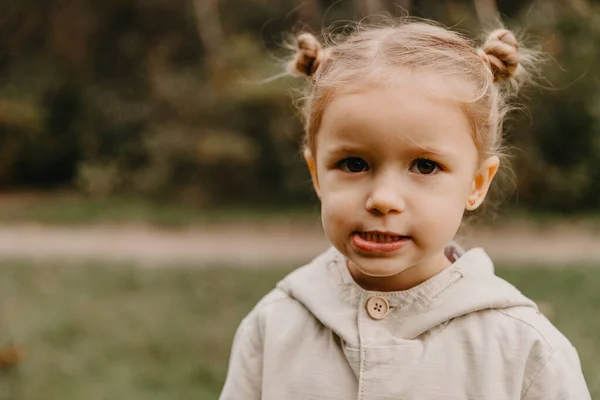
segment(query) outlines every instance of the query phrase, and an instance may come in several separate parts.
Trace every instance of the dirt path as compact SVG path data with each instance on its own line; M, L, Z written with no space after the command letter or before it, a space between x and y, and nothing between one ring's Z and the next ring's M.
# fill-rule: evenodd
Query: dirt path
M272 225L263 226L218 226L171 231L141 226L54 227L34 225L20 225L0 227L0 259L24 258L34 260L58 259L67 262L78 262L86 260L133 262L146 266L186 265L202 267L212 265L242 266L247 267L292 266L309 260L327 247L328 243L318 227L310 226L295 228L284 224ZM498 263L532 263L555 266L578 262L600 264L600 230L582 229L572 226L555 226L551 229L513 226L502 228L476 230L460 242L468 247L483 246Z

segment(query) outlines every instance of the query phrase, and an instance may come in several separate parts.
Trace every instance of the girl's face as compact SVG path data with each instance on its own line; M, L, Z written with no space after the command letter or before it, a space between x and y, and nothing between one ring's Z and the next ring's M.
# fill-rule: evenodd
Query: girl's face
M465 208L475 208L482 202L498 166L498 159L493 157L478 165L478 154L470 134L469 122L461 109L455 102L428 94L417 84L407 80L401 85L383 89L369 89L358 93L343 95L333 100L326 108L316 142L316 157L307 152L306 157L322 207L322 220L325 233L334 246L348 258L348 266L355 279L365 288L375 290L400 290L412 287L436 274L450 264L444 255L444 248L454 237L459 227Z

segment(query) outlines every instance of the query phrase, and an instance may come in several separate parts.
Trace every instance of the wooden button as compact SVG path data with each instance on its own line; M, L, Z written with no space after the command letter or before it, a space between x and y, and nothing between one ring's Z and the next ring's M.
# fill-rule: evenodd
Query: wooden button
M367 312L372 319L379 320L383 319L388 314L390 307L388 302L384 297L375 296L368 299L366 303L366 308Z

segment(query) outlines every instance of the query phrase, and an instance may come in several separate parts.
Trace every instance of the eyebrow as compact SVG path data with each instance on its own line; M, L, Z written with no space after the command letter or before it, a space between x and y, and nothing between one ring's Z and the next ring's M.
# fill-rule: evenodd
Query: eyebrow
M350 156L355 155L359 153L364 153L369 150L367 146L348 145L346 144L344 145L339 145L326 149L326 153L328 157L334 158L338 158Z
M415 146L408 151L412 151L410 152L426 155L448 156L451 156L451 152L447 151L446 149L426 146Z
M332 147L327 149L327 153L330 154L336 154L341 153L339 154L353 153L359 151L364 150L365 146L355 146L343 145L339 146L333 146Z
M423 145L416 143L413 141L408 141L404 147L404 151L412 153L429 154L444 156L450 155L453 152L446 147L436 147L436 145L426 145L428 144Z
M424 146L413 144L405 147L397 154L408 154L415 157L422 156L429 156L427 155L449 158L454 158L452 152L447 150L448 149L432 146ZM369 149L369 146L359 145L351 145L346 144L332 147L326 150L326 152L329 156L336 157L355 154Z

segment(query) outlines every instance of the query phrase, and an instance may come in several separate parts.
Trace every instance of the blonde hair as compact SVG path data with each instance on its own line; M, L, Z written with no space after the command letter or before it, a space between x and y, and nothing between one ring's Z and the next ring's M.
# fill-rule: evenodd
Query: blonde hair
M363 84L387 84L401 72L425 73L444 78L443 82L455 82L454 86L447 85L466 113L472 129L471 133L480 158L500 153L502 148L502 121L509 109L508 100L527 79L528 75L522 65L530 59L529 53L523 52L513 34L505 29L498 29L490 33L483 45L476 49L470 40L462 35L431 23L404 20L395 25L383 27L359 27L352 33L332 41L326 48L310 33L302 33L297 38L297 53L288 66L289 72L310 77L311 82L302 105L305 128L304 148L314 155L316 151L316 137L325 108L334 96L348 92ZM467 95L459 96L467 90Z

